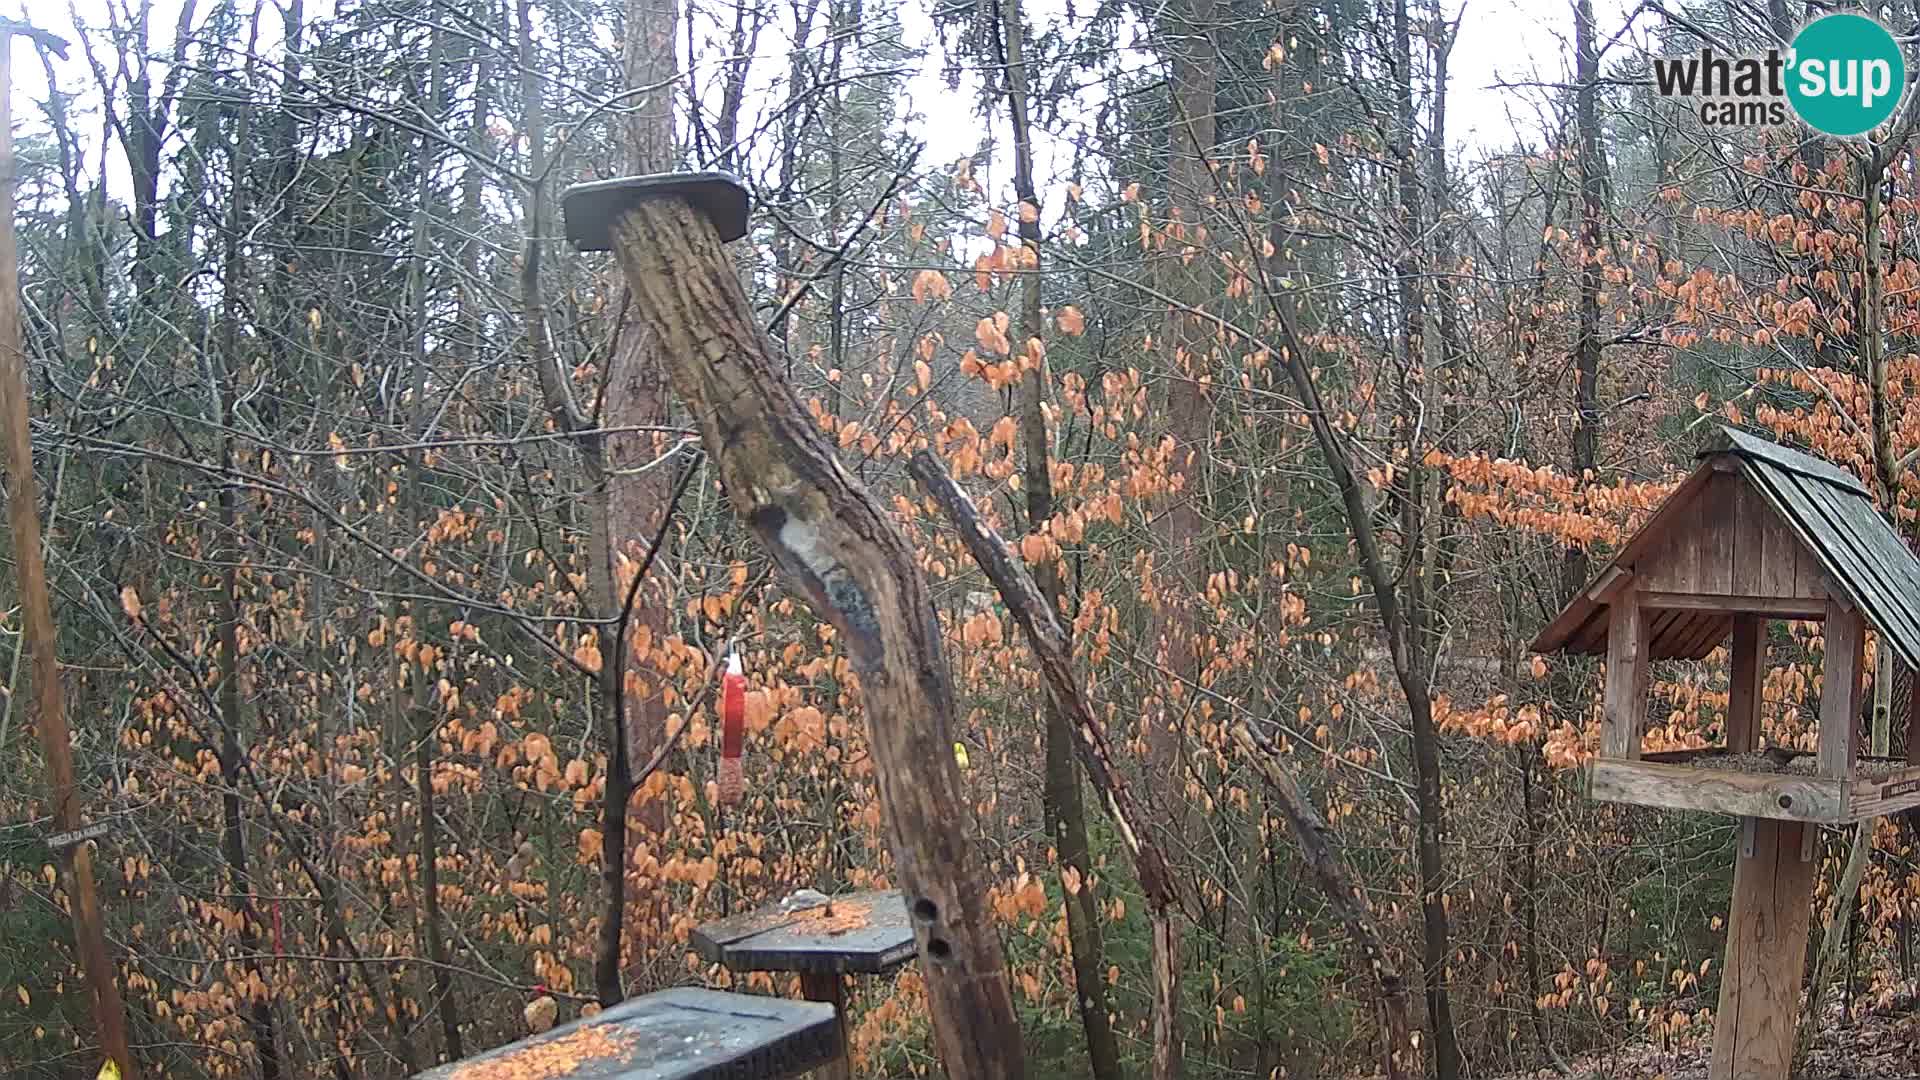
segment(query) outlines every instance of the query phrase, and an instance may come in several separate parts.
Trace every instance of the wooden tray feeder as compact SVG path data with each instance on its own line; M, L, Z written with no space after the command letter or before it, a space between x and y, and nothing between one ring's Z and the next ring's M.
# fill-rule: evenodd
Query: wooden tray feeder
M697 954L734 972L798 972L806 999L832 1004L841 1026L841 1043L845 1045L845 974L884 974L915 958L917 948L903 895L898 891L873 891L835 896L830 905L787 912L778 902L747 913L700 926L692 931L691 940ZM849 1076L848 1064L843 1056L815 1074L824 1080Z
M1841 825L1920 806L1920 712L1910 714L1904 761L1862 757L1860 726L1865 629L1912 669L1920 671L1920 564L1876 510L1859 479L1819 459L1725 427L1720 441L1618 554L1534 641L1534 651L1606 656L1601 746L1587 773L1588 794L1596 800L1736 815L1742 823L1711 1073L1712 1080L1785 1080L1791 1058L1815 868L1812 855L1819 825ZM1724 745L1703 750L1642 755L1651 660L1706 657L1731 635L1732 675ZM1759 710L1770 619L1822 621L1826 645L1815 754L1802 757L1780 747L1762 754Z
M678 988L648 994L536 1036L418 1074L415 1080L760 1080L794 1076L838 1058L842 1049L833 1011L825 1005L695 988Z

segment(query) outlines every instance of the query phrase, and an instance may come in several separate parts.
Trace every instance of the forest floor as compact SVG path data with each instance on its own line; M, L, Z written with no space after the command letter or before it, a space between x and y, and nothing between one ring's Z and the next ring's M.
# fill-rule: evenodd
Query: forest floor
M1843 1025L1843 1010L1835 1003L1813 1044L1802 1080L1913 1080L1920 1077L1920 1010L1910 1006L1900 1012L1870 1013ZM1708 1070L1712 1052L1710 1037L1680 1049L1664 1049L1648 1043L1635 1043L1604 1054L1580 1058L1570 1063L1572 1080L1711 1080ZM1503 1080L1565 1080L1564 1075L1551 1069L1507 1077Z

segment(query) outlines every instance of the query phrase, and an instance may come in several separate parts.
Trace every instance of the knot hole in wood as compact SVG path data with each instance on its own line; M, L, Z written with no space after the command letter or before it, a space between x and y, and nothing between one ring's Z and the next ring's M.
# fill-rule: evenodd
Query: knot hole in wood
M927 928L926 956L936 963L943 964L951 961L953 954L952 944L936 932L940 913L939 904L931 898L922 896L915 899L909 909L914 921Z

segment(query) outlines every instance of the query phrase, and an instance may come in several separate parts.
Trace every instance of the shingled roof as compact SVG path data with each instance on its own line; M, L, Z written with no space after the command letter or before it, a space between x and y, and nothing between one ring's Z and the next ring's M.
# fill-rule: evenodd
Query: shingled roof
M1532 646L1536 652L1605 653L1609 587L1676 530L1702 527L1702 498L1714 473L1730 464L1818 563L1831 589L1838 590L1911 668L1920 669L1920 563L1873 505L1870 493L1857 477L1824 460L1724 426L1719 441L1698 455L1704 460L1589 585L1543 630ZM1725 611L1669 611L1650 626L1653 658L1703 657L1723 639L1732 622Z

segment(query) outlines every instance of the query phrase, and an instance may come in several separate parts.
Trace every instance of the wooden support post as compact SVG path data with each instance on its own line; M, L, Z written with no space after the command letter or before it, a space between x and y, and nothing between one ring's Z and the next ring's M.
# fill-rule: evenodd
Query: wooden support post
M1764 677L1767 667L1767 621L1763 615L1741 614L1734 617L1732 640L1732 668L1726 730L1727 750L1733 754L1749 753L1757 748L1761 732L1761 710Z
M1024 1054L1000 940L987 903L980 857L972 841L971 798L963 792L953 748L955 701L932 601L917 558L884 506L844 467L773 356L723 244L746 232L747 195L738 181L724 173L645 177L576 186L563 199L567 235L583 250L614 249L634 300L633 311L656 345L672 384L696 422L733 507L791 584L838 633L836 641L859 676L884 818L918 947L936 1046L952 1080L1017 1080L1025 1075Z
M1905 744L1906 763L1910 765L1920 765L1920 670L1912 670L1910 674L1909 702Z
M83 806L76 782L37 507L38 498L29 433L29 408L24 339L20 320L17 251L14 231L16 170L11 133L10 45L17 34L64 58L67 44L62 39L13 20L0 17L0 426L4 426L7 506L26 644L31 654L36 727L41 739L51 791L52 833L69 834L82 830ZM78 957L90 995L97 1036L107 1057L117 1064L124 1080L135 1080L138 1068L130 1052L124 1007L103 929L88 841L81 839L65 849L60 860L72 914Z
M1710 1074L1711 1080L1786 1080L1791 1062L1810 915L1816 862L1802 860L1803 830L1818 829L1814 824L1763 819L1742 819L1742 828L1753 836L1752 852L1743 850L1737 858Z
M828 1003L834 1007L841 1052L838 1059L815 1070L812 1075L817 1080L850 1080L850 1047L847 1041L845 977L839 973L813 972L800 973L802 993L807 1000Z
M1883 634L1877 639L1875 671L1873 682L1873 702L1870 723L1870 754L1883 758L1891 755L1891 714L1894 661L1893 649Z
M1650 673L1650 648L1646 610L1638 603L1638 589L1630 585L1613 598L1609 620L1607 663L1600 757L1615 759L1638 759L1641 755Z
M1859 741L1859 708L1864 645L1864 621L1856 610L1843 602L1830 599L1824 627L1823 687L1820 702L1818 741L1818 772L1820 776L1852 779L1854 775Z

